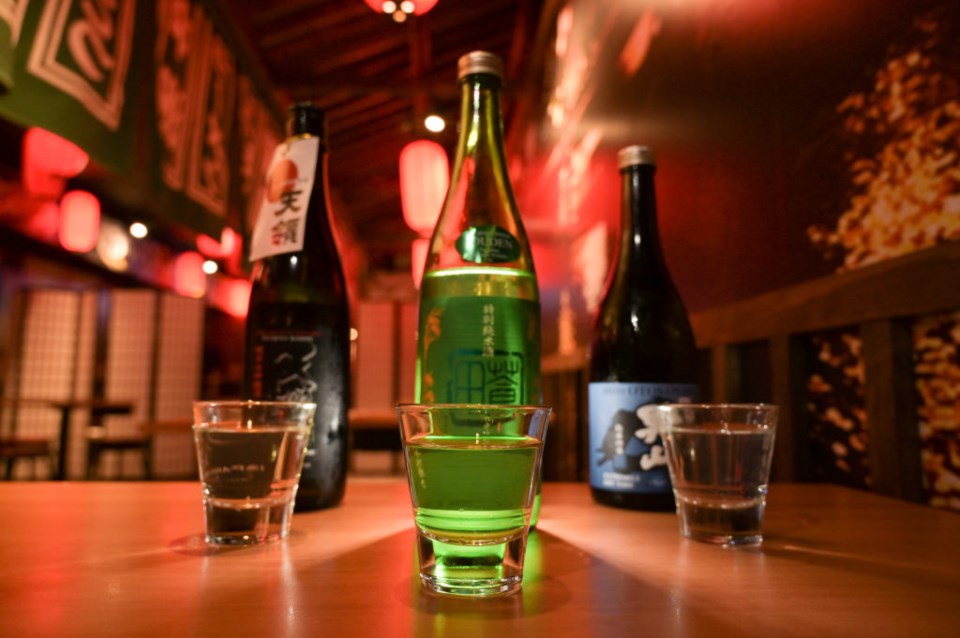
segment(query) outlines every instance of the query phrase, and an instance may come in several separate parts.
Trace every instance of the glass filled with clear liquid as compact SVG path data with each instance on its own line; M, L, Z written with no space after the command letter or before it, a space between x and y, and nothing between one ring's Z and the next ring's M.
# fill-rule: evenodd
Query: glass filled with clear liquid
M726 546L755 545L762 542L762 527L778 412L777 406L765 404L666 404L658 407L661 434L667 455L681 532L687 538Z
M316 409L315 403L267 401L194 402L194 421L193 430L203 494L206 542L219 545L240 545L267 542L284 538L288 534L306 448Z

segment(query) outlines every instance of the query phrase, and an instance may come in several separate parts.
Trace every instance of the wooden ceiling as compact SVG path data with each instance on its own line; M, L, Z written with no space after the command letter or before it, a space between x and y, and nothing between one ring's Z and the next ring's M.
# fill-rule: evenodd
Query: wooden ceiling
M556 3L550 0L440 0L431 12L399 24L388 16L374 12L361 0L221 0L222 8L246 42L283 107L296 100L311 100L326 110L329 139L329 179L339 226L363 251L368 270L408 270L410 243L415 237L403 221L399 191L398 160L401 149L408 142L427 135L443 144L452 159L459 116L459 96L455 66L460 55L479 48L497 53L504 59L507 75L503 107L508 126L521 101L539 98L545 32ZM426 132L422 119L433 111L447 118L447 129L439 135Z

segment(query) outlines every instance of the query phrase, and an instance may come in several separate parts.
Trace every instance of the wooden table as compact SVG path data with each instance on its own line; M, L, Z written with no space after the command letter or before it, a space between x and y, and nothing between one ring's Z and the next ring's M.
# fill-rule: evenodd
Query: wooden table
M395 479L351 479L343 506L328 511L297 515L286 541L258 547L218 549L204 546L198 483L7 483L0 490L0 636L347 636L524 636L556 638L571 636L703 636L928 637L960 635L960 515L833 486L777 484L771 487L767 525L768 540L760 549L723 549L680 538L673 514L644 514L593 505L584 484L545 484L541 524L531 537L523 591L515 596L484 600L451 599L422 593L415 575L414 535L405 484Z

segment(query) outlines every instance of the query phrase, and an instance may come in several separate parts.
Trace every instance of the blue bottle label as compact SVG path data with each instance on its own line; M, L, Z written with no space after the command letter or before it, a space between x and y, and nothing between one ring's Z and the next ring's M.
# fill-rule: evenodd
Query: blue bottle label
M690 384L622 383L616 382L592 382L588 386L590 483L592 487L608 491L636 493L670 493L671 486L664 447L659 432L659 424L655 412L656 404L696 401L698 397L698 387Z

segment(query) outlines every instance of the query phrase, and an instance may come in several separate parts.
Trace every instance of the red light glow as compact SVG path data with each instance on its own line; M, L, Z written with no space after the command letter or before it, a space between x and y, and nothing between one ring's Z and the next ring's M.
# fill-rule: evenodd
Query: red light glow
M422 278L429 245L429 239L425 238L418 238L413 241L411 247L411 268L412 276L415 287L419 289Z
M200 253L206 257L215 258L222 256L223 250L221 243L207 235L198 235L196 239L196 244Z
M429 140L417 140L406 145L400 153L400 183L403 214L407 225L422 236L428 235L436 224L449 183L449 167L446 153L441 145Z
M74 177L83 171L89 163L89 155L75 144L47 130L35 127L27 130L23 140L24 163L41 170L45 173L65 178Z
M233 279L226 282L222 288L220 304L223 310L232 316L239 318L243 318L247 317L249 301L251 290L251 282L243 279Z
M202 297L206 291L206 275L203 270L204 257L198 253L190 251L182 253L176 258L174 265L174 289L181 295L197 298Z
M84 253L91 251L97 244L100 230L100 204L98 199L91 193L84 191L70 191L63 196L60 207L61 211L58 235L60 243L65 249L73 252Z
M363 0L370 8L379 13L394 13L403 3L398 0L393 1L387 0ZM438 0L406 0L413 5L413 11L407 11L401 8L404 12L419 16L429 11L437 4Z

